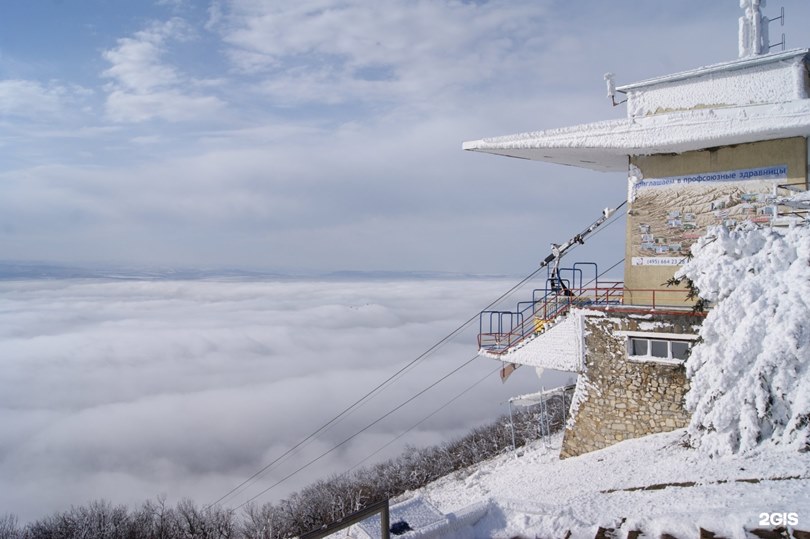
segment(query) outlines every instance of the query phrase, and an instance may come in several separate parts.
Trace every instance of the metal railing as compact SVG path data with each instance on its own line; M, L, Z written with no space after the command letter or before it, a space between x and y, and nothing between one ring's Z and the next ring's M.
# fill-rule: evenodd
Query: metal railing
M801 203L797 204L781 202L778 199L775 206L774 225L780 225L801 222L810 220L810 210L807 203ZM776 186L777 188L787 192L788 195L802 193L807 189L807 182L792 182L794 183L781 184Z
M543 331L555 320L561 317L574 305L598 304L602 302L618 302L623 283L614 281L599 281L598 264L591 262L578 262L569 268L559 268L559 275L555 279L548 267L545 287L532 290L532 300L518 302L515 310L492 310L482 311L479 316L479 332L478 341L479 349L494 351L508 349L532 335Z
M598 310L615 308L630 311L689 314L694 303L686 298L687 291L681 288L643 289L626 289L622 281L598 282L598 286L575 289L567 289L567 293L562 293L558 290L549 290L537 300L518 303L518 311L484 311L479 315L478 348L491 354L504 354L528 339L547 331L566 316L572 308L582 308Z
M533 295L543 292L538 300L518 302L518 311L482 311L479 316L479 326L478 345L480 349L496 353L502 353L530 337L545 331L574 307L591 308L598 306L621 305L624 291L622 282L609 282L597 287L579 288L565 288L569 293L561 293L556 290L546 289L535 289Z
M381 538L386 539L390 539L390 519L389 500L386 499L370 505L363 509L349 515L327 526L311 531L300 536L299 539L321 539L366 519L379 512L381 516L380 527Z

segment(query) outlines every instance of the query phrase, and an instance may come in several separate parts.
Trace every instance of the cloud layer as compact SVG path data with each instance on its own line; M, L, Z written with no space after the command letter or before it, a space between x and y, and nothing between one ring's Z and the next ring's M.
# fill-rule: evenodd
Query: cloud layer
M21 281L0 283L0 339L5 373L0 388L0 414L4 427L0 437L0 508L30 518L98 498L133 504L165 493L171 501L189 497L200 503L212 502L299 441L455 328L510 286L505 280L462 280L444 281ZM236 505L352 434L476 354L474 328L439 349L384 392L275 468L258 484L230 502ZM345 471L499 365L481 357L469 367L260 500L269 501L324 474ZM503 386L495 374L455 404L388 449L382 456L401 450L404 444L436 443L505 412L505 397L540 387L534 372L526 371Z

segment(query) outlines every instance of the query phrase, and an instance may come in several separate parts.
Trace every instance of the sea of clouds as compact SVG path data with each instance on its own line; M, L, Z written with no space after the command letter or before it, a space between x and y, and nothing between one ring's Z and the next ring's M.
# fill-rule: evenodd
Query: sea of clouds
M201 505L213 502L328 421L511 287L513 279L273 279L170 280L54 279L0 281L0 482L0 508L26 521L98 498L133 506L162 495L171 503L187 497ZM472 427L508 412L504 402L509 396L538 390L541 384L533 370L520 369L504 385L493 372L500 363L480 357L469 366L305 470L256 499L260 502L273 501L320 477L346 471L483 377L484 382L373 458L393 457L407 445L425 445L460 436ZM224 501L235 507L347 438L476 354L477 319L465 332L430 355L367 404L281 462L242 493ZM545 387L567 381L562 374L544 374Z

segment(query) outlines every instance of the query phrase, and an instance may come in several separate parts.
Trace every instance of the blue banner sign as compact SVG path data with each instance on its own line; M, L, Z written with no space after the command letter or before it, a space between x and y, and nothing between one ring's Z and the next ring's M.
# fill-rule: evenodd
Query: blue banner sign
M772 165L772 166L717 172L705 173L640 180L634 186L635 190L646 188L667 186L684 185L706 182L720 182L754 180L766 180L787 179L787 165Z

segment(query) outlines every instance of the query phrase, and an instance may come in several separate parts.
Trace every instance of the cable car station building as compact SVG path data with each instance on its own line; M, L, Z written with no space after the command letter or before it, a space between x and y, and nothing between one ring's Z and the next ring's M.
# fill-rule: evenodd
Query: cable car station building
M513 311L481 312L480 354L504 362L503 378L520 365L578 373L577 384L561 456L571 456L599 449L622 440L683 427L690 421L682 402L689 385L683 365L702 321L684 286L663 286L684 262L692 245L713 225L734 226L748 220L768 227L796 220L790 209L778 204L779 197L807 187L810 122L810 48L770 53L762 28L768 21L759 11L759 0L750 0L740 23L740 59L616 87L607 74L609 98L626 98L627 118L465 142L466 150L579 167L596 171L627 172L627 223L623 282L603 282L593 265L577 264L564 269Z

